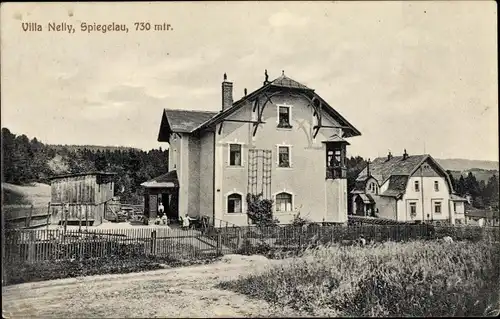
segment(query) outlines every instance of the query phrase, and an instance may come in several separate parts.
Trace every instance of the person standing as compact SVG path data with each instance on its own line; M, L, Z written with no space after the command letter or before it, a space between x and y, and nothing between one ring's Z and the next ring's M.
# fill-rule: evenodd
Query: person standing
M158 207L158 214L160 218L163 216L164 212L164 207L161 201L160 200Z
M190 218L188 214L186 213L184 217L182 219L182 224L184 229L187 230L189 229L190 225Z

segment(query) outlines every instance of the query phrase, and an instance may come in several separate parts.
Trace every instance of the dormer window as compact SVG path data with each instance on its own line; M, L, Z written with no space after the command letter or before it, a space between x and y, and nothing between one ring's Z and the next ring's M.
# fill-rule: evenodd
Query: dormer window
M278 127L281 128L291 128L291 106L278 105Z

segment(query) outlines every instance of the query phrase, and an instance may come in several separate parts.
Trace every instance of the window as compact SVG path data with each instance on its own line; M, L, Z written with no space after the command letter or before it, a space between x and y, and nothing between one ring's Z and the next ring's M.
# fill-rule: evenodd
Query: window
M278 167L290 167L290 148L287 146L279 146L278 149Z
M410 215L413 219L416 215L416 202L410 202Z
M276 195L276 211L279 212L285 212L292 211L292 195L288 193L283 192Z
M415 192L419 192L420 190L420 186L419 181L415 181L414 184Z
M278 106L278 127L283 128L291 128L290 121L290 107L286 106Z
M454 213L457 213L457 203L454 202L453 205L454 209Z
M341 143L329 142L326 145L326 179L346 178L345 155L346 153L345 144Z
M439 190L439 182L438 181L434 181L434 189L437 193Z
M239 144L230 144L230 154L229 165L232 166L241 166L241 145Z
M434 213L437 214L441 214L441 202L435 202L434 205Z
M228 196L227 205L227 212L230 213L242 213L242 196L238 194L234 193Z

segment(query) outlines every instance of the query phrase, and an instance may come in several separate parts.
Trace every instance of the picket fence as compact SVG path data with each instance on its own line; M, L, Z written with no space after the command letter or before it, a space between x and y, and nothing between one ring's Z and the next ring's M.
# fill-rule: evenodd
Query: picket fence
M316 223L300 227L288 225L275 227L258 227L254 226L181 230L162 227L140 227L132 229L121 229L65 230L61 229L53 230L42 229L32 230L5 230L4 235L3 259L7 264L32 263L43 261L102 258L113 256L125 257L152 256L169 257L173 259L189 259L204 258L208 255L217 255L229 253L246 253L245 249L254 246L265 246L276 249L301 249L312 245L325 244L335 242L348 244L362 237L367 241L406 241L414 239L434 239L450 236L456 240L480 240L487 237L494 241L499 241L500 235L498 228L419 225L372 225L350 226L323 226Z

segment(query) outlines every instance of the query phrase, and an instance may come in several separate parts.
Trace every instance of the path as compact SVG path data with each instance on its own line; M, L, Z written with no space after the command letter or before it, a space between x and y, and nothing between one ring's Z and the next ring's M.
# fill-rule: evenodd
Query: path
M276 310L264 301L255 300L239 294L214 288L214 285L218 282L265 269L266 265L284 261L271 261L259 256L253 258L232 255L214 264L167 269L140 273L97 276L65 279L3 287L3 308L10 318L21 317L55 317L59 318L82 317L225 317L293 316L294 312L284 309Z

